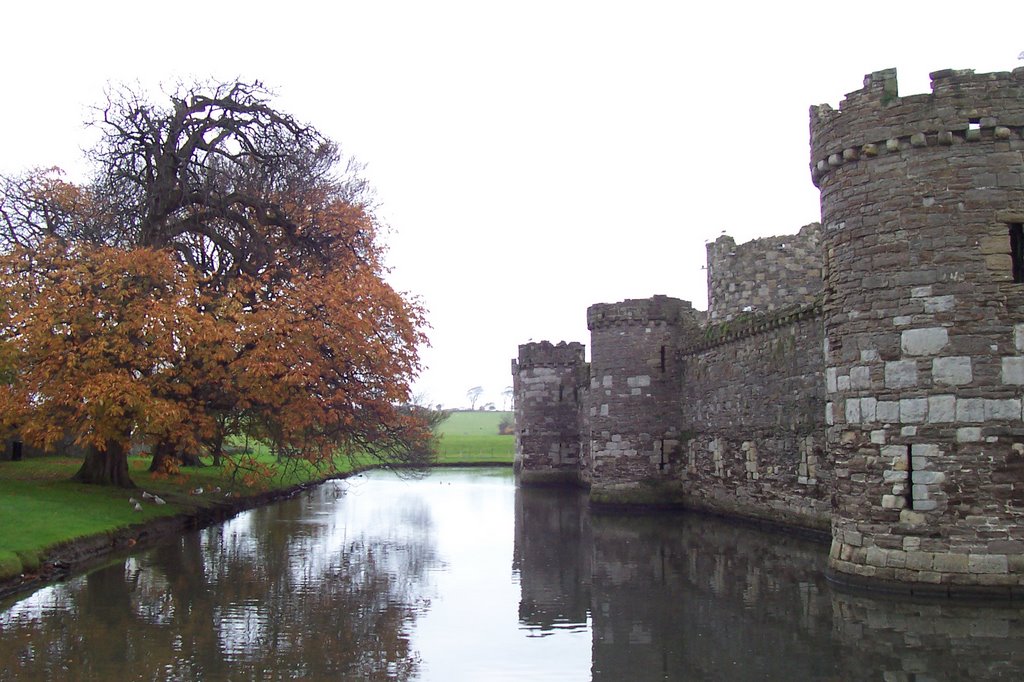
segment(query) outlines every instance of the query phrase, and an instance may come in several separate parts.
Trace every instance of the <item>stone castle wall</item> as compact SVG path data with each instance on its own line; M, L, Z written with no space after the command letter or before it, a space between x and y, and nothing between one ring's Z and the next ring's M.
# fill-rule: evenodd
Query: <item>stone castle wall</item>
M998 75L948 70L932 74L933 93L899 98L894 69L867 75L863 89L848 95L837 111L827 106L811 107L811 175L820 189L826 269L825 293L827 454L835 466L832 569L842 576L945 586L977 585L1010 587L1024 585L1024 471L1024 292L1020 245L1013 244L1024 220L1024 68Z
M805 306L814 303L822 288L822 256L820 248L820 223L813 223L805 226L796 234L763 238L737 245L732 237L724 235L707 245L708 317L712 323L731 320L746 314L760 314L796 306Z
M592 360L576 420L581 443L576 465L595 502L635 503L668 502L816 529L831 525L830 571L836 580L942 593L1024 594L1024 273L1024 67L1011 73L935 72L932 93L899 98L895 70L875 72L835 110L826 105L811 108L811 176L821 193L821 220L792 235L739 244L724 236L708 246L709 311L706 318L683 302L665 297L591 306ZM524 408L526 424L543 417L542 400ZM524 382L517 385L517 400L529 401Z
M823 333L820 307L812 305L757 320L741 330L732 330L722 338L712 338L682 351L682 426L687 435L681 460L673 463L687 505L717 512L741 515L826 531L829 527L831 466L824 456L824 388L821 349ZM709 332L722 329L726 324L708 328Z

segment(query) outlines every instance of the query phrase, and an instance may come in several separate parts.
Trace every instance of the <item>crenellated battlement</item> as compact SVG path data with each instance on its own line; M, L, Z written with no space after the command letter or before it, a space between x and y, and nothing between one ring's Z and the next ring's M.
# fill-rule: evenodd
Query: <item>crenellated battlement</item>
M811 165L812 181L819 187L823 178L842 166L927 147L950 147L987 141L1021 140L1024 135L1024 67L1010 72L976 74L973 70L944 70L931 73L932 93L899 97L896 69L888 69L865 75L863 88L848 94L837 111L827 104L810 107Z
M548 340L533 342L519 345L519 359L513 361L513 372L517 367L524 370L536 367L554 367L576 365L582 365L585 361L585 345L577 342L560 342L554 345Z
M588 329L592 331L596 329L617 325L645 325L655 322L674 324L684 321L697 321L701 315L693 307L691 302L662 295L657 295L648 299L630 299L611 304L603 303L591 305L587 311L587 319Z

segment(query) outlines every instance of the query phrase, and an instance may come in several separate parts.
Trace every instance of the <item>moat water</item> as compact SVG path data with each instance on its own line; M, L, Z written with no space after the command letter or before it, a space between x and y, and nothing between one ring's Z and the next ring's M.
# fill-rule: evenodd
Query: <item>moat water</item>
M327 484L296 499L243 514L219 526L191 533L65 582L0 604L0 679L155 680L564 680L1024 680L1024 607L853 595L832 588L823 577L825 546L689 513L615 514L593 512L578 491L516 489L510 470L438 470L416 481L378 472Z

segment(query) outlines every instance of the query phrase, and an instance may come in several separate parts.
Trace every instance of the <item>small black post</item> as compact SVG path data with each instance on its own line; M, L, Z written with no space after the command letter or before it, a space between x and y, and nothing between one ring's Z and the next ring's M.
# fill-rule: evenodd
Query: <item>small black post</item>
M22 461L22 442L17 440L13 440L11 450L11 461Z

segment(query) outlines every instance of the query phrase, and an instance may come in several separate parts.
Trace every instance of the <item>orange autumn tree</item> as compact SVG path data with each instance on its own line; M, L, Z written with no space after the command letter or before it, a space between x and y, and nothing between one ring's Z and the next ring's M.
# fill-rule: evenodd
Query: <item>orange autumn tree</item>
M205 417L200 413L189 413L189 405L179 400L172 368L186 361L191 346L215 337L216 331L189 300L191 290L168 254L148 249L127 250L47 239L36 249L17 248L0 257L0 286L8 298L3 333L5 352L14 360L11 380L0 388L0 412L7 426L16 428L23 439L40 447L52 447L70 435L89 452L77 477L82 481L131 486L126 457L134 435L156 429L188 436L187 428Z
M131 443L146 442L160 458L176 457L205 443L223 443L228 423L255 422L281 452L329 463L337 453L369 452L383 463L423 463L430 455L430 430L422 415L401 406L409 401L409 385L419 369L417 345L425 341L422 309L386 284L378 232L364 181L341 159L336 146L316 131L273 109L260 84L233 83L191 88L172 96L170 106L159 108L128 92L111 96L99 122L104 137L91 156L97 168L94 180L85 187L71 186L51 171L4 180L0 268L8 305L0 342L15 366L0 403L5 422L36 442L53 442L61 419L74 437L89 448L81 479L127 485L118 464ZM60 325L74 313L79 315L73 336ZM97 384L78 372L85 357ZM53 353L63 353L66 363L54 362Z

